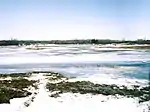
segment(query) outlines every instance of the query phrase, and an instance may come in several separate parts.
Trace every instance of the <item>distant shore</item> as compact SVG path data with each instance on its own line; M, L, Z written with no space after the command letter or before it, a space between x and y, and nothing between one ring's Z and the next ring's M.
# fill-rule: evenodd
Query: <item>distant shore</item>
M8 46L15 45L19 46L24 45L41 44L99 44L103 45L108 44L115 44L113 45L118 44L132 45L136 44L140 45L149 44L150 46L150 40L144 40L140 39L136 40L117 40L101 39L88 39L84 40L49 40L45 41L39 40L0 40L0 46Z

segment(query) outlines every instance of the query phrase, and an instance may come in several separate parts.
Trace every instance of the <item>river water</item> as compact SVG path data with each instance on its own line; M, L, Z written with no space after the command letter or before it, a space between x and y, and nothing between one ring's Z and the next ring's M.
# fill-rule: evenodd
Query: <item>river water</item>
M111 48L106 48L108 47L100 48L99 46L93 45L49 45L40 50L30 49L26 47L22 46L20 47L16 46L8 47L0 47L0 73L26 72L33 71L41 70L46 71L44 70L59 72L69 76L78 77L76 76L82 77L95 75L96 77L100 77L105 75L108 76L112 76L123 77L133 79L148 80L149 78L150 64L150 50L138 49L133 49Z

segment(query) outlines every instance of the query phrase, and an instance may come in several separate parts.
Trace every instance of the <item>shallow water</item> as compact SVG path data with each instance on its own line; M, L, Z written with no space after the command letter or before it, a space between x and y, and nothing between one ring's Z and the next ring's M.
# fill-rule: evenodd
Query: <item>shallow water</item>
M148 80L149 76L150 64L150 50L144 50L140 49L136 50L132 49L107 48L99 48L99 46L89 45L50 45L49 47L45 47L45 49L41 50L31 50L24 48L26 47L0 47L0 73L23 72L37 70L50 70L62 73L71 76L75 76L82 77L91 76L96 74L97 77L103 75L121 77L140 79L144 79Z

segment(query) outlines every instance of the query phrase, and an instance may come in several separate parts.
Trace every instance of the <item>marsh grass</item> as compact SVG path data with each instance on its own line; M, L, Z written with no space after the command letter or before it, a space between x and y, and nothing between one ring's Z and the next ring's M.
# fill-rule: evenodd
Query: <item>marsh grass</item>
M22 73L14 73L4 74L0 74L0 78L5 78L9 77L13 78L18 77L16 78L21 77L30 77L31 75L35 73L36 74L42 73L46 73L51 75L52 74L59 74L54 72L48 71L30 71L32 72Z
M95 84L89 81L81 81L71 82L61 81L63 82L55 83L47 83L46 88L51 92L56 91L60 91L56 93L51 95L51 97L59 97L59 94L64 93L70 92L75 93L85 94L90 93L94 95L98 94L107 95L105 96L110 95L118 96L117 95L123 96L130 97L134 98L137 97L139 98L139 102L143 102L148 101L150 100L150 96L149 96L150 94L149 89L150 91L150 86L143 87L141 88L138 86L134 86L132 87L134 88L130 89L125 86L122 86L120 87L114 84L110 85L104 84Z
M57 73L49 73L51 74L47 74L43 75L48 77L46 78L50 81L54 81L61 80L63 79L67 80L69 79L65 76L61 74Z
M10 103L10 99L15 98L25 97L31 95L32 93L25 90L19 90L11 88L4 87L0 87L0 103Z
M28 91L29 86L30 87L35 87L33 88L37 89L36 81L32 80L30 81L26 79L22 78L16 78L18 79L6 80L0 80L0 103L10 103L10 99L15 98L25 97L31 95L32 93Z
M31 73L12 73L8 74L0 74L0 78L5 78L9 77L14 78L26 77L30 77L31 75Z

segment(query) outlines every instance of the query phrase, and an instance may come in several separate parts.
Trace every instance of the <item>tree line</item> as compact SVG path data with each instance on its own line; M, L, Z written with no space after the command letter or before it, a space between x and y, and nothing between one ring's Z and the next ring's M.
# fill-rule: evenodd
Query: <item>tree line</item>
M150 40L145 40L141 39L130 41L132 40L118 40L102 39L82 39L80 40L52 40L48 41L32 40L0 40L0 46L4 46L17 45L17 46L21 45L25 45L38 44L122 44L120 43L129 44L150 44Z

